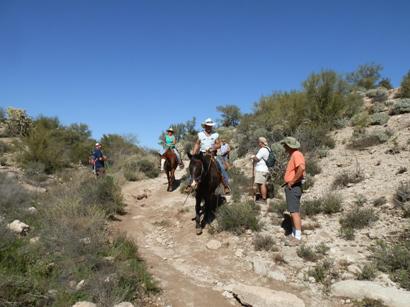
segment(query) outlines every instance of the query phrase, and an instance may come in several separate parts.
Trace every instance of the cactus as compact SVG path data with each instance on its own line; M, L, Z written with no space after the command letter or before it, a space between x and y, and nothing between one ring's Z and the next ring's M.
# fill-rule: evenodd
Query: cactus
M29 132L30 129L32 125L32 121L31 119L27 114L25 110L14 108L8 108L7 111L7 118L6 122L7 126L7 131L8 135L13 136L26 136Z

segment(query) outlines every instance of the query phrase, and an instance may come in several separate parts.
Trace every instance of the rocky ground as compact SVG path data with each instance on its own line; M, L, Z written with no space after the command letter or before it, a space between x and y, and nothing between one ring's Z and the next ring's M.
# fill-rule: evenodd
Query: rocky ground
M255 251L253 242L256 234L250 231L240 236L224 232L205 231L200 237L196 235L192 218L194 214L194 200L191 196L185 203L186 196L178 191L166 192L166 177L128 183L123 189L127 205L127 213L114 227L119 231L125 232L137 242L141 253L164 290L156 303L162 306L207 306L211 304L218 306L277 306L285 304L292 306L352 306L355 299L369 298L381 300L387 306L410 306L410 293L399 288L386 274L378 273L375 281L359 281L355 280L371 253L369 248L374 245L377 239L394 239L409 227L409 222L392 202L392 196L399 183L409 179L409 170L403 171L403 167L409 168L410 114L391 116L385 128L391 128L395 135L386 143L359 151L347 148L353 131L349 127L333 132L336 144L320 162L322 172L315 176L315 185L302 196L306 200L316 198L335 190L331 185L336 175L344 171L362 171L365 180L337 190L343 198L343 211L332 215L318 215L304 219L303 241L306 246L314 247L321 244L327 247L325 258L332 261L332 277L326 287L307 273L321 263L307 261L297 256L297 247L287 246L282 225L283 218L262 206L260 217L264 225L261 234L272 236L276 245L271 251ZM358 198L362 199L361 207L374 207L378 220L370 226L357 231L354 240L348 241L339 236L339 218L357 203ZM386 197L387 202L378 208L373 206L373 201L382 196ZM245 160L235 162L250 174L250 168ZM183 175L184 171L177 171L177 178ZM369 127L368 131L381 128ZM275 199L270 202L280 201Z

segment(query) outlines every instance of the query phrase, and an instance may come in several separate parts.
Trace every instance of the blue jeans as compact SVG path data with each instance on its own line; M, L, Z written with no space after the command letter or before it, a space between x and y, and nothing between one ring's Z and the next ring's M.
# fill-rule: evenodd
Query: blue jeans
M222 175L224 183L227 185L228 185L229 181L228 173L226 172L223 160L223 157L219 156L216 156L217 165Z

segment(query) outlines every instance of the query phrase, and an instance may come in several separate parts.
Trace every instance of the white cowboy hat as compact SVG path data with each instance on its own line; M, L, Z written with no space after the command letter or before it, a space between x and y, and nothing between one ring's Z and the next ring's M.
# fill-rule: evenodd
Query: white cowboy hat
M101 144L100 143L96 143L95 146L101 146Z
M211 127L215 125L215 124L211 118L207 118L202 124L202 127L207 126L211 126Z
M171 127L166 130L168 132L174 132L173 128Z

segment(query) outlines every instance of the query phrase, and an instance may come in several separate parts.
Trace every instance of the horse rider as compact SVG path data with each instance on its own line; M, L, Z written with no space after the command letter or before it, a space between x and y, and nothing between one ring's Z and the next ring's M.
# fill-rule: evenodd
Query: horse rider
M219 135L217 132L213 132L213 127L215 124L211 118L207 118L202 124L204 130L198 133L198 137L196 142L192 151L193 154L197 154L200 152L203 154L209 151L215 156L216 151L221 148L221 143L219 139ZM218 162L216 164L223 178L222 182L224 186L224 193L229 195L230 191L229 182L229 178L222 161L219 159L214 159Z
M171 127L166 130L166 133L163 138L164 152L169 149L172 149L175 154L177 158L178 163L181 169L184 168L184 165L179 152L176 147L176 139L174 133L174 131L172 127ZM165 158L161 157L161 172L165 171L164 170Z

